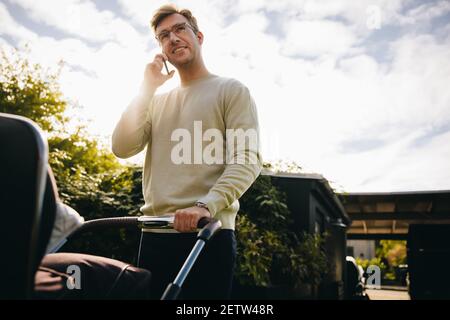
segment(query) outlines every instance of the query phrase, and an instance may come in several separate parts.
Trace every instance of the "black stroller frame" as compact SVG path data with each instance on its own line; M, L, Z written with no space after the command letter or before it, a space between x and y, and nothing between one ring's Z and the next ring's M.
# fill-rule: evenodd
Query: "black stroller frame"
M0 288L0 299L27 299L33 296L35 274L44 255L54 221L56 209L57 193L51 174L48 169L48 149L47 144L38 126L28 119L23 117L0 113L0 188L1 214L7 227L4 232L0 232L0 247L4 255L13 257L15 264L9 263L0 263L0 274L8 275ZM142 216L130 216L90 220L85 222L54 248L55 253L68 241L81 234L90 231L107 228L134 227L142 229L172 228L173 224L162 217ZM206 244L221 227L220 221L208 218L202 218L198 225L199 230L196 242L173 282L169 283L160 300L176 300L186 278Z
M197 239L191 251L178 273L174 281L168 285L160 300L176 300L182 288L184 282L207 242L221 229L221 221L209 218L201 218L197 227L201 229L197 235ZM169 229L173 227L172 223L165 221L161 221L162 216L142 216L138 217L121 217L97 219L84 222L82 226L76 230L58 245L59 249L66 242L82 233L105 227L114 227L118 228L126 226L130 226L140 228L142 233L146 229Z

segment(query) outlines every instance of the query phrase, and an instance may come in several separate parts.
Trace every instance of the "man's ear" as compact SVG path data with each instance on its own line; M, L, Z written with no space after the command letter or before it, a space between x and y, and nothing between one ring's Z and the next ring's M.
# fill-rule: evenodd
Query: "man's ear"
M204 38L204 36L202 32L198 31L196 35L196 36L198 40L200 45L202 45Z

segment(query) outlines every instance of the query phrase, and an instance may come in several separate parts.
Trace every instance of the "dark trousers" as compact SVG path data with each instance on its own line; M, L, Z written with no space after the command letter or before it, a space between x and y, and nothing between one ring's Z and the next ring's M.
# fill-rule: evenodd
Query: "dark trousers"
M236 242L234 230L223 229L219 231L205 246L183 285L179 299L191 300L198 299L205 300L209 299L220 300L229 299L231 294L233 275L236 256ZM143 232L139 250L138 267L152 271L151 290L151 299L160 299L168 284L173 282L196 241L196 233L157 233Z

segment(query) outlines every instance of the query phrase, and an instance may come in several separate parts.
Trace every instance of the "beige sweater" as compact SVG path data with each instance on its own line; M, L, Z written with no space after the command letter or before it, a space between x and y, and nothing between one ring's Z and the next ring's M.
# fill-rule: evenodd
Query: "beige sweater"
M159 215L173 212L178 209L192 207L197 200L206 203L213 217L220 220L224 229L234 229L236 216L239 209L238 200L256 179L262 169L262 161L259 149L259 132L256 107L248 89L237 80L210 75L184 86L180 86L165 94L150 96L140 95L134 99L123 114L113 133L112 140L112 148L115 155L120 158L127 158L135 155L147 147L143 173L143 192L145 204L140 210L146 215ZM257 146L248 144L240 148L230 134L240 132L232 129L241 129L246 133L256 132Z

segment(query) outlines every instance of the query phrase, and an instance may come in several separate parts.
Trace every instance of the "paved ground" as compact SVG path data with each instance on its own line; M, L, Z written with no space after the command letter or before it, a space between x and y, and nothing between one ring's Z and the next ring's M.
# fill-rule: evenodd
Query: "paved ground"
M407 291L403 290L389 290L383 289L379 290L375 289L367 289L366 291L371 300L410 300L410 298Z

